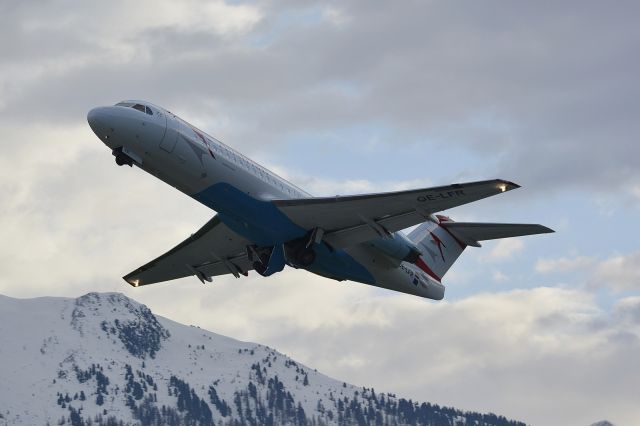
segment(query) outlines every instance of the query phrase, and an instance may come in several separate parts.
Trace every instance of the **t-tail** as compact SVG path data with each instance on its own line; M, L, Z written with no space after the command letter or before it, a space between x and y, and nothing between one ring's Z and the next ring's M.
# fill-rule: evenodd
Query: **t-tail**
M536 224L517 224L456 222L445 216L437 215L430 220L420 225L407 236L416 245L421 253L415 264L432 278L440 282L444 276L467 246L480 247L480 241L555 232L544 226Z

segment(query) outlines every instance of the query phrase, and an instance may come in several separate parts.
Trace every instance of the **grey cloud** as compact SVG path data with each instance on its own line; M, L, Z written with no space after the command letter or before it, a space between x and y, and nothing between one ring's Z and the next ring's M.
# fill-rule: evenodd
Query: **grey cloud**
M291 134L373 123L386 125L392 131L389 143L403 142L436 146L440 139L450 140L487 159L487 166L539 190L560 188L564 185L602 189L616 183L640 179L636 165L639 109L636 75L640 74L640 63L634 54L640 33L634 19L638 5L629 1L605 6L597 2L552 4L468 4L463 7L446 2L392 4L363 2L335 3L349 19L337 26L322 18L323 4L310 3L296 7L276 2L264 5L265 18L243 37L227 38L198 28L158 26L131 33L124 42L133 53L127 58L114 58L104 36L79 41L72 27L47 28L37 36L49 36L41 45L32 34L18 34L17 52L29 52L30 62L23 58L18 62L26 68L37 63L45 52L83 55L90 47L96 51L86 62L14 84L22 90L14 91L3 111L4 120L31 119L77 121L89 106L126 97L144 97L208 121L202 111L215 111L212 104L238 122L228 132L248 148L260 142L275 143ZM286 19L291 12L308 11L307 19ZM87 19L90 9L82 9L75 14Z
M636 327L636 329L640 329L640 297L630 297L619 302L616 306L614 313L618 321L622 323L630 325Z
M181 241L211 217L211 212L177 191L137 169L115 167L108 150L85 128L64 132L54 126L31 129L31 139L0 159L0 178L3 190L0 194L0 238L4 243L0 248L0 293L13 289L25 296L71 291L86 287L89 281L98 286L107 283L121 284L119 277ZM36 149L37 143L45 140L49 142Z
M538 259L535 268L537 273L561 273L571 271L584 276L587 286L591 288L608 288L618 292L632 291L640 289L640 250L623 254L615 254L603 259L581 256L565 257L550 259Z

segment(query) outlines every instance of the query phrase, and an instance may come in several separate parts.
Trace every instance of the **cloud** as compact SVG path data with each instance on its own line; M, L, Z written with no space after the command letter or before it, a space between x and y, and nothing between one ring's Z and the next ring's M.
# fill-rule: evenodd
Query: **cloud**
M4 7L2 21L13 42L3 44L1 78L8 83L0 87L3 120L76 122L90 106L130 97L144 97L165 105L187 117L195 117L203 127L234 117L225 133L241 147L273 146L320 131L376 126L388 132L385 146L418 144L435 150L451 144L486 160L476 166L481 173L504 174L544 194L569 186L604 192L640 176L636 167L638 126L635 77L640 63L632 53L640 37L640 31L632 18L639 7L631 1L614 8L582 3L579 14L570 3L552 10L541 5L499 5L500 14L486 12L497 8L438 3L371 4L359 1L343 4L270 2L258 6L217 1L204 3L139 2L135 5L89 4L66 10L57 3Z
M638 324L640 324L640 297L636 296L634 297L628 297L619 301L616 305L616 308L614 312L617 321L618 321L622 324L637 328Z
M638 201L640 202L640 185L637 185L632 187L631 192L632 196Z
M161 2L149 1L137 2L134 6L135 12L133 16L128 16L129 21L128 30L139 31L148 28L156 28L169 27L176 28L182 31L211 31L224 36L229 36L242 34L248 31L262 19L262 15L257 7L246 4L234 4L221 1L213 1L201 2L193 0L179 3L171 2Z
M379 181L373 181L365 179L335 179L328 177L321 177L311 176L300 171L294 170L288 170L276 165L269 165L269 169L272 170L284 178L293 182L308 190L313 196L328 196L398 191L435 186L429 179L422 179Z
M509 277L501 271L497 270L493 272L492 278L494 282L499 283L509 282Z
M116 167L108 149L84 125L79 127L31 126L27 138L20 139L13 135L24 135L18 125L3 127L3 134L20 143L8 144L0 161L0 239L5 242L0 247L0 292L28 296L56 293L62 295L75 294L89 282L98 283L114 280L186 238L214 214L167 185L136 168Z
M619 292L640 289L640 252L636 251L622 255L614 255L602 260L592 257L581 256L569 257L562 257L554 259L538 259L535 268L536 272L543 274L554 273L560 273L576 271L586 277L586 281L591 288L609 288Z
M334 25L338 26L343 25L347 23L351 20L351 17L345 14L344 10L338 8L333 6L329 6L323 11L323 15L327 21Z
M595 269L595 273L592 280L599 287L612 287L618 291L635 290L640 290L640 250L626 255L620 255L611 257L601 262L599 262Z
M524 242L520 239L512 238L510 239L506 239L498 240L487 256L488 259L494 261L499 261L509 259L519 252L523 250L524 246Z
M535 266L536 272L541 273L565 272L580 269L593 267L595 259L591 257L581 256L576 256L574 257L563 257L551 259L538 259Z

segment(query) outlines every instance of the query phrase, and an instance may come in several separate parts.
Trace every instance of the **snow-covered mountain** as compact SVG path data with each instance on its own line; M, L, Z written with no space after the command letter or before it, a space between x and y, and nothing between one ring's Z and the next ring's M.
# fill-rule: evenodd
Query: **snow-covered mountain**
M444 425L523 425L497 415L466 412L427 403L420 403L354 386L330 378L266 346L242 342L191 326L182 325L154 314L146 307L118 293L90 293L78 298L57 298L15 299L0 295L0 424L52 425L191 424L417 424Z

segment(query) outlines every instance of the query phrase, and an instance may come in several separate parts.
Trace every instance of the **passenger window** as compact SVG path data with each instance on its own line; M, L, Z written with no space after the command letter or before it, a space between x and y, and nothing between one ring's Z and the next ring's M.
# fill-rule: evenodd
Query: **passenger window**
M142 112L145 113L145 106L140 104L135 104L133 107L133 108Z

